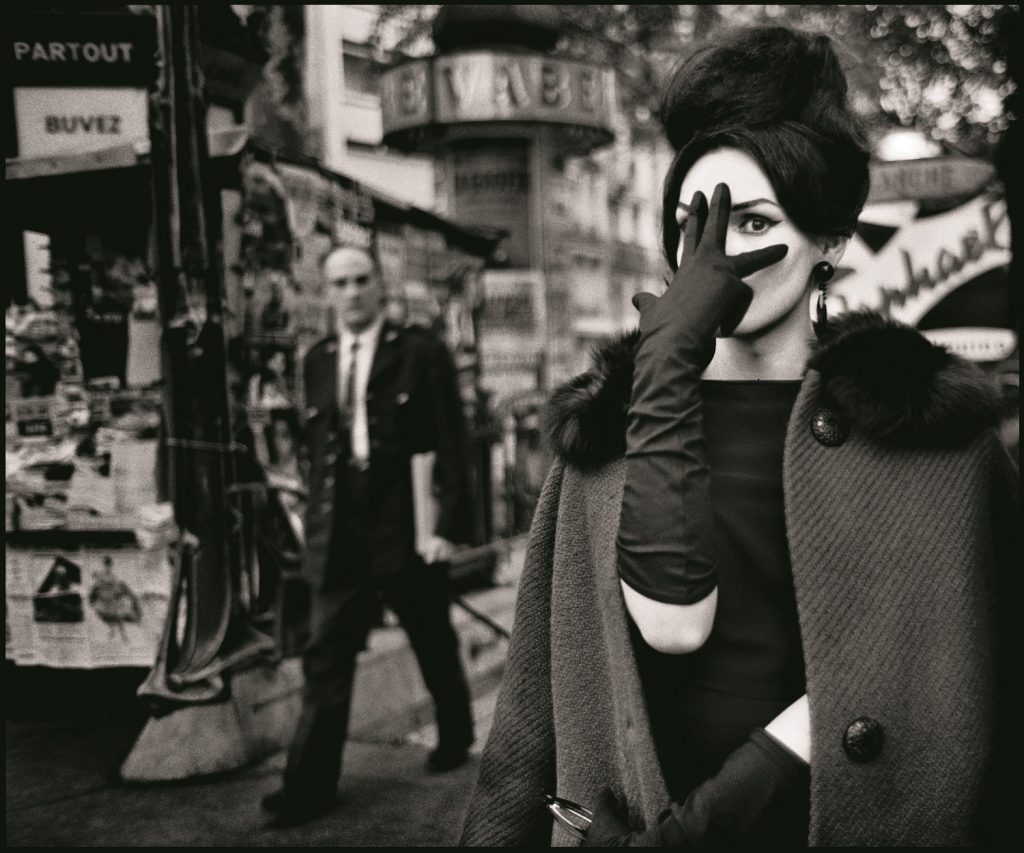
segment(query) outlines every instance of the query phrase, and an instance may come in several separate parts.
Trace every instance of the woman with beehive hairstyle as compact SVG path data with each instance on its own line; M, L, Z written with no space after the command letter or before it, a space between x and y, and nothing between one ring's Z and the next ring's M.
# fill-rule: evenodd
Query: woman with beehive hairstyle
M545 808L545 795L556 795L596 811L585 842L595 846L760 844L831 845L960 845L999 841L1009 824L1008 789L998 784L1000 761L1013 762L1020 718L1007 689L1013 629L1005 612L1018 601L1017 476L995 432L999 401L980 371L906 327L871 314L829 315L826 290L868 193L868 149L846 100L846 80L829 39L780 28L738 31L685 61L667 89L662 119L676 156L665 183L663 237L673 280L662 295L638 294L639 329L597 353L593 369L554 393L548 414L556 458L534 517L507 668L464 831L464 845L578 842Z

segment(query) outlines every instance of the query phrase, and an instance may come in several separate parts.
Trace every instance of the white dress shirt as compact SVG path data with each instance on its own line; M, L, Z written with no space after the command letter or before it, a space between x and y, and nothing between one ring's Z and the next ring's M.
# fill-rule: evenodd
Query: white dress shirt
M371 370L384 320L383 315L357 335L342 327L339 334L339 378L338 399L340 404L344 405L349 372L355 368L355 376L353 390L354 396L352 416L351 447L352 458L361 462L368 462L370 455L370 443L366 407L366 393ZM352 343L358 340L358 346L354 367L352 363Z

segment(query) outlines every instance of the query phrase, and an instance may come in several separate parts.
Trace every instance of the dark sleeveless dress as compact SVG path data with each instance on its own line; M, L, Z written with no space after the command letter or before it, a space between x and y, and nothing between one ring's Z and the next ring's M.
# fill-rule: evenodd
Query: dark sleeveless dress
M682 803L695 786L715 775L726 757L747 739L753 729L764 726L805 692L804 666L784 517L782 471L786 426L800 387L800 382L708 381L701 382L706 456L710 470L719 578L717 613L709 639L698 651L687 655L664 655L649 648L633 628L633 639L663 773L674 801ZM806 787L759 823L753 842L775 841L806 846L809 804Z

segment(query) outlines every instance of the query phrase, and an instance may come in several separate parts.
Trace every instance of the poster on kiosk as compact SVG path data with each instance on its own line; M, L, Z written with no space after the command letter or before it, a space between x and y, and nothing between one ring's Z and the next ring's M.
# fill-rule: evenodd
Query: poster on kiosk
M155 278L146 258L147 193L124 169L97 174L118 203L95 206L82 173L134 164L149 146L149 90L156 76L154 20L150 14L63 15L20 13L10 15L5 30L7 84L5 153L9 191L22 193L9 209L24 242L25 298L13 300L6 313L5 572L6 657L19 665L84 668L152 665L169 602L171 573L167 543L174 530L170 504L161 501L157 481L162 376Z

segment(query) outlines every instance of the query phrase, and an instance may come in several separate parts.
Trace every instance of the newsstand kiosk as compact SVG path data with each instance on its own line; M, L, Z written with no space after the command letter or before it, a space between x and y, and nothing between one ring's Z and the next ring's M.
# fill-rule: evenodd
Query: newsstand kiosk
M501 233L463 228L373 193L307 159L286 157L249 141L242 126L208 130L206 104L211 79L255 80L257 57L238 57L203 42L196 6L136 6L132 14L20 14L8 29L12 112L6 149L8 245L21 267L10 272L6 309L6 597L8 666L103 671L126 667L148 672L137 690L154 712L121 772L128 780L172 779L235 768L284 745L294 721L302 681L294 654L301 645L304 605L299 565L303 482L294 442L300 390L294 374L305 348L327 330L315 277L316 245L357 241L375 247L392 288L415 278L436 310L430 318L455 350L471 418L476 370L473 316L476 280ZM485 466L476 466L483 504L489 495ZM214 62L231 63L234 74L216 76ZM490 536L488 519L479 519L479 540Z

